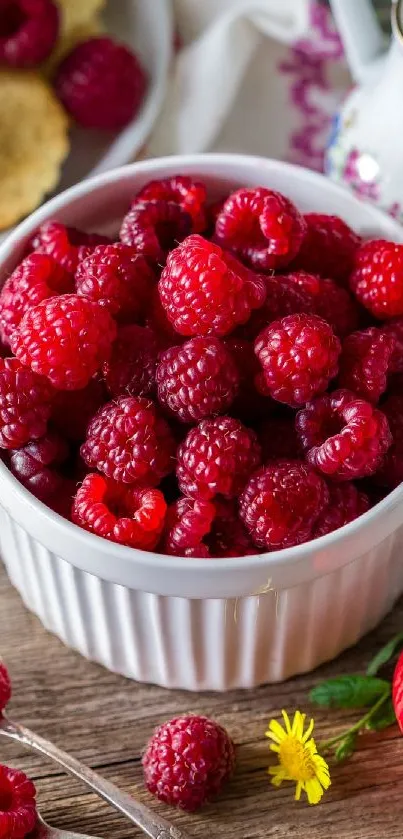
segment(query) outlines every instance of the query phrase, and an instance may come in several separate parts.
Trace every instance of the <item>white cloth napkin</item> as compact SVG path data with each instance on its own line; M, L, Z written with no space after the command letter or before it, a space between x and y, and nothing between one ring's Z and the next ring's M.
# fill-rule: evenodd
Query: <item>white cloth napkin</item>
M182 45L177 53L170 84L163 110L146 148L146 156L214 150L243 151L286 159L321 168L324 146L330 119L350 82L343 58L340 42L336 34L327 7L312 0L176 0L175 9L178 31Z

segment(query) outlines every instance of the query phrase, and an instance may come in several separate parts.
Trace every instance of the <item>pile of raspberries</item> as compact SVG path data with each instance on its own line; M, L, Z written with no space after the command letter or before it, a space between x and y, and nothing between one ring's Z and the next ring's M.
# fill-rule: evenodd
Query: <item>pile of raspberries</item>
M29 243L25 258L6 280L0 295L0 445L4 462L27 489L57 512L94 534L129 547L194 558L245 556L294 546L333 531L363 514L403 480L403 246L382 240L364 241L338 217L314 213L302 214L286 196L266 188L241 188L211 205L203 182L182 175L147 183L134 198L122 222L118 241L67 227L55 220L44 223Z

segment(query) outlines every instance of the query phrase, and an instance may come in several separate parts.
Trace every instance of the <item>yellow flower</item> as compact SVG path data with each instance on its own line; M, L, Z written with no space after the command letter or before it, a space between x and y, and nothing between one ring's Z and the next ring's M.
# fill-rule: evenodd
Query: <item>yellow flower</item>
M271 750L278 754L279 764L274 767L270 767L268 771L272 778L272 783L276 786L280 786L283 781L296 781L296 788L295 799L299 801L302 790L306 793L309 804L316 804L320 802L324 791L331 785L329 768L323 757L318 754L315 742L311 736L315 723L312 719L304 734L305 715L296 710L292 724L287 713L283 710L284 727L276 720L271 721L266 736L274 741L270 746Z

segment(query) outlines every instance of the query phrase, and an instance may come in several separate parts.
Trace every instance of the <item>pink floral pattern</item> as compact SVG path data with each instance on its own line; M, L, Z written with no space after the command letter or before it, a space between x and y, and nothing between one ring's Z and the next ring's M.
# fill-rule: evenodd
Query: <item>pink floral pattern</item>
M358 165L362 153L355 148L350 150L345 161L342 174L344 180L359 197L375 201L376 203L380 198L380 192L379 185L375 179L368 181L364 181L360 174Z

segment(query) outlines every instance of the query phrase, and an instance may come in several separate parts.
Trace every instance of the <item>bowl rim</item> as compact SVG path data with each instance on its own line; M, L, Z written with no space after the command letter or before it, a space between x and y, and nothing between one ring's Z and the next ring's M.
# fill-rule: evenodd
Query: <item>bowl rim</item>
M28 532L75 567L115 583L157 593L199 598L223 596L219 593L203 594L214 587L205 578L220 579L220 589L228 587L230 597L245 590L245 571L250 577L250 595L255 594L254 581L269 577L281 588L323 575L352 561L349 550L343 551L343 546L354 544L357 556L357 535L372 525L371 531L388 536L395 527L398 508L403 500L403 483L363 515L339 529L316 539L294 547L250 556L208 560L169 556L125 547L111 542L84 530L60 516L34 497L0 461L0 503ZM227 153L211 153L159 158L133 163L98 175L73 186L44 204L10 233L0 246L0 269L13 253L41 223L74 201L98 188L122 179L132 179L137 173L155 175L162 169L179 172L183 168L207 174L210 166L228 167L251 168L261 167L304 179L307 186L321 185L356 205L358 217L364 206L360 201L322 175L292 164L256 156ZM383 229L387 220L392 237L403 242L403 230L397 222L372 205L364 205L366 214ZM231 575L234 579L229 586L224 583ZM327 562L326 555L330 547L333 553ZM168 575L172 574L172 584L165 583ZM373 536L367 547L374 544ZM383 527L376 527L384 519Z

